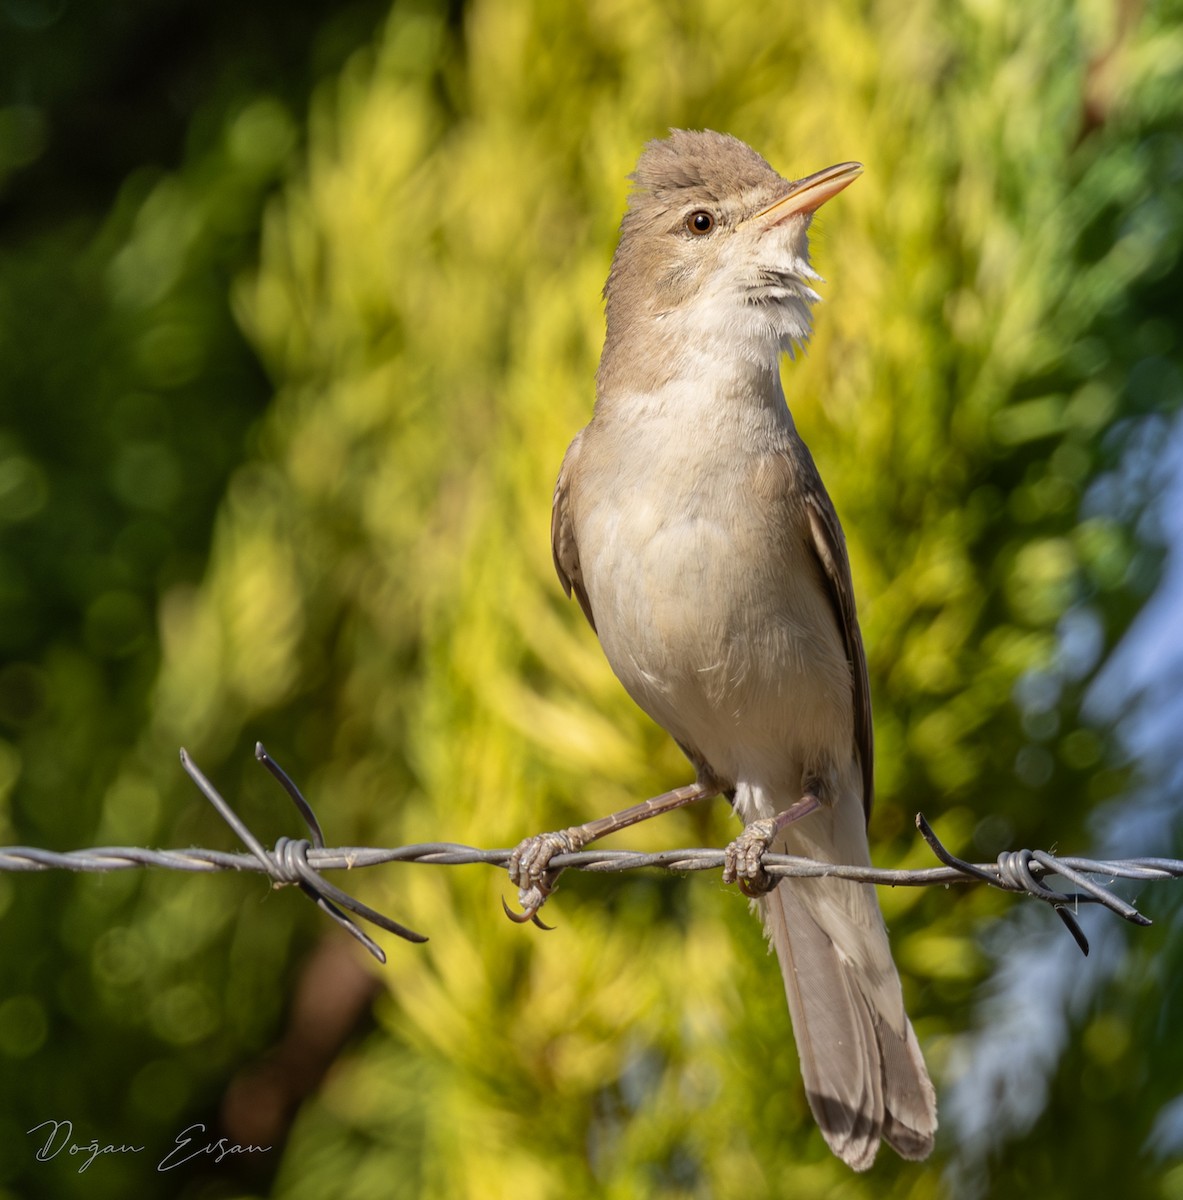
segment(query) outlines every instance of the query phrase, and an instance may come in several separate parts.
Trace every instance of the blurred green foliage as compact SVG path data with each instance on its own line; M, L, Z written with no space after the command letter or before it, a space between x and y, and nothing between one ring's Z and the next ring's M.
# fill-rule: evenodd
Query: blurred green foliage
M616 808L688 778L681 756L629 703L553 576L547 540L550 489L565 445L589 414L603 321L598 300L636 152L671 125L720 128L745 138L788 175L859 157L867 174L815 223L814 260L828 280L810 354L785 368L786 392L846 524L874 680L879 794L872 829L878 862L923 864L909 818L923 808L953 850L982 858L1014 844L1085 848L1089 810L1119 793L1127 776L1110 732L1081 724L1083 692L1155 583L1160 548L1137 531L1156 450L1179 399L1183 143L1180 12L1058 0L1042 6L841 0L803 14L711 0L548 5L539 0L411 1L363 41L364 9L304 16L294 34L277 6L200 22L173 120L103 155L119 189L73 200L55 143L54 105L23 97L0 112L10 236L0 226L0 572L2 840L65 848L90 843L230 844L174 765L183 742L265 838L292 828L247 749L259 736L307 789L334 844L448 839L495 846ZM225 1082L279 1035L300 961L324 931L311 909L231 877L1 878L0 1170L11 1195L497 1196L941 1196L961 1150L950 1127L930 1165L882 1161L856 1179L828 1155L808 1116L777 971L741 898L702 879L565 877L548 937L501 920L495 871L393 868L348 880L367 899L433 936L426 948L394 945L374 1013L263 1169L240 1160L160 1177L145 1157L103 1159L80 1177L67 1163L33 1164L27 1127L64 1116L99 1139L164 1145L193 1119L213 1123ZM981 1195L1028 1190L1179 1196L1180 1178L1143 1147L1157 1112L1178 1090L1167 980L1180 948L1158 931L1138 935L1142 983L1104 992L1075 1021L1041 1122L976 1168ZM912 1014L940 1086L952 1069L1009 905L995 894L903 890L881 893ZM722 803L634 830L627 845L722 844L734 833ZM104 73L70 56L62 97L103 94ZM91 18L125 55L141 45ZM43 34L80 45L70 19ZM56 198L48 216L35 213L35 186Z

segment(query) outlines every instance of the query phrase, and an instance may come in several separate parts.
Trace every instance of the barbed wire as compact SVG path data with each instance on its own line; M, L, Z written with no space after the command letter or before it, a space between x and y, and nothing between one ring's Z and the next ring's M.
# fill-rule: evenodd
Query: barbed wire
M442 865L485 864L505 868L512 849L485 850L450 842L423 843L392 848L353 847L327 848L316 815L296 785L258 742L254 754L283 787L305 822L309 836L297 839L280 837L269 851L257 839L183 749L179 752L183 769L247 848L247 853L204 849L166 850L131 847L101 847L63 852L20 846L0 847L0 871L29 872L56 870L102 872L152 867L201 873L231 870L267 874L276 886L295 885L383 964L386 954L348 913L413 943L427 938L373 909L323 878L321 871L370 867L396 862ZM766 853L761 862L768 875L787 878L836 878L878 885L915 887L980 882L1003 891L1025 895L1051 905L1086 956L1089 946L1072 910L1082 903L1097 903L1130 923L1148 927L1152 921L1094 877L1148 881L1183 877L1183 860L1165 858L1095 859L1024 849L1002 853L994 863L969 863L945 849L922 814L916 814L917 828L943 866L915 869L895 869L824 862L791 855ZM650 867L675 872L722 870L726 859L723 849L687 848L650 853L622 850L589 850L555 855L549 865L552 869L614 873ZM1060 891L1043 881L1056 875L1078 891Z

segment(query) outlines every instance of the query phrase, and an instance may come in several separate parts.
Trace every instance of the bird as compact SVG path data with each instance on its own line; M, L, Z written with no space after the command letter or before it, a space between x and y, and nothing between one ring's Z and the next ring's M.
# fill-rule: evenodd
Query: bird
M514 919L535 921L558 876L550 859L653 815L722 793L745 824L726 852L724 877L752 897L781 968L808 1103L830 1149L857 1172L870 1168L883 1141L907 1160L924 1159L932 1150L937 1124L936 1097L905 1003L873 886L831 878L771 878L760 865L767 849L827 862L870 865L867 830L873 795L873 730L868 674L844 532L810 452L798 433L781 384L780 360L808 342L819 276L810 265L808 233L813 213L861 174L860 163L841 163L797 180L785 179L741 139L715 132L676 129L642 148L604 292L606 331L591 421L573 439L562 462L552 507L552 552L562 586L581 606L615 674L634 701L673 737L695 769L695 781L617 813L563 831L527 838L513 851L508 868L524 909Z

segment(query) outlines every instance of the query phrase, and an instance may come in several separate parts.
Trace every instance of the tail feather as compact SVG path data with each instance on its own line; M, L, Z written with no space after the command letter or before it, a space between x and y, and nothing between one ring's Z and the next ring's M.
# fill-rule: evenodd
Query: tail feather
M935 1096L916 1037L904 1010L901 988L872 887L842 880L786 880L759 902L766 929L781 966L806 1090L812 1111L830 1148L855 1170L866 1170L873 1162L882 1138L906 1159L922 1159L931 1151L937 1126Z
M902 1158L921 1161L932 1151L937 1123L935 1095L915 1033L909 1021L902 1039L894 1031L883 1029L880 1041L884 1067L884 1078L888 1081L883 1137Z

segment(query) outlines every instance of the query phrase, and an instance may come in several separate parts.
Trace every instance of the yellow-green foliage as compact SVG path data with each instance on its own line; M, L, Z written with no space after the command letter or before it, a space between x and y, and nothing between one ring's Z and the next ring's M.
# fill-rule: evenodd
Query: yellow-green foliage
M1056 620L1067 605L1121 580L1128 549L1102 518L1076 530L1076 502L1119 401L1112 380L1055 371L1104 306L1144 271L1155 249L1135 224L1081 267L1077 236L1107 206L1131 206L1145 181L1136 151L1109 127L1080 138L1087 91L1119 128L1127 110L1152 111L1180 35L1148 26L1121 35L1106 4L838 0L808 6L630 0L559 6L542 0L474 0L455 29L440 3L398 3L383 32L314 102L301 161L265 216L258 270L236 289L236 312L276 385L253 460L238 469L221 506L207 579L166 599L153 746L182 741L216 765L264 725L316 804L332 841L454 840L493 846L614 809L690 778L677 750L631 706L553 575L548 539L550 489L566 443L590 414L602 323L599 295L638 149L671 126L710 127L740 135L790 176L855 157L867 173L817 219L813 260L827 280L809 354L784 368L787 395L846 522L873 674L878 744L877 858L924 862L907 834L911 812L927 806L954 849L971 847L983 803L1021 821L1031 794L1011 768L1023 740L1010 698L1017 678L1050 659ZM433 939L425 948L390 944L379 1030L342 1062L297 1125L277 1186L283 1197L937 1196L939 1173L884 1160L857 1180L827 1154L805 1108L778 974L742 899L711 879L568 878L547 912L558 932L511 926L499 913L505 878L489 869L390 868L344 881ZM883 893L918 1031L940 1080L948 1031L963 1026L968 985L982 973L969 918L998 910L994 899ZM724 841L734 830L722 805L641 827L623 841L639 848ZM1100 80L1088 63L1115 45Z

